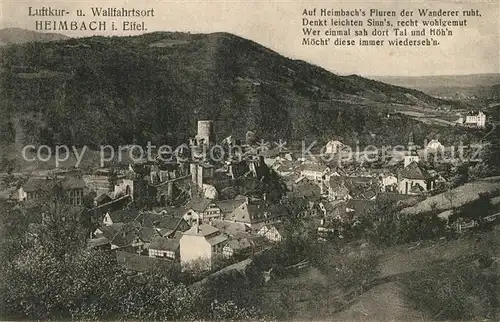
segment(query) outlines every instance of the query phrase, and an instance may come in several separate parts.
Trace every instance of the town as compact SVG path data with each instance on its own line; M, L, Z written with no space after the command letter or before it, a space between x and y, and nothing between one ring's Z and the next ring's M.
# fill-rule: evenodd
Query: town
M107 168L97 168L87 173L74 169L59 169L29 177L10 197L22 207L28 207L47 195L49 187L60 186L66 196L64 200L89 221L88 244L90 248L106 249L114 252L118 260L134 269L154 266L158 259L171 263L179 263L184 268L201 261L205 270L212 270L217 260L234 258L242 260L281 242L285 232L283 200L303 200L310 217L304 219L315 223L319 239L342 237L345 224L355 225L369 208L373 208L379 199L400 202L407 200L421 200L436 191L446 189L450 179L443 175L443 169L450 166L438 162L420 159L422 154L445 152L445 147L437 140L432 140L420 150L411 135L407 140L407 151L399 155L392 155L375 165L365 162L363 157L342 165L335 156L343 156L345 145L334 139L323 147L324 155L303 156L284 147L274 149L264 148L250 141L234 149L237 143L231 136L221 141L228 152L223 161L213 162L203 152L218 143L213 120L198 121L198 133L189 143L195 153L188 158L175 160L170 157L168 162L161 161L128 163L124 162ZM481 111L478 116L470 116L457 122L485 127L486 117ZM284 183L283 189L270 190L263 183L271 184L271 180ZM263 184L253 190L244 188L249 184ZM336 226L331 222L343 222Z
M0 31L1 68L0 97L0 255L4 260L0 269L0 318L7 320L153 320L211 321L228 320L347 320L498 320L500 273L500 153L499 74L438 75L456 67L456 57L434 52L429 58L439 58L439 64L418 63L413 55L390 54L386 64L367 63L362 53L352 56L339 54L309 62L280 55L275 44L269 48L231 33L154 32L122 37L69 37L14 28ZM327 15L353 16L369 14L368 8L329 9ZM467 72L477 67L462 55L459 64ZM355 43L345 34L334 43ZM325 14L314 6L303 15ZM393 76L367 76L369 70ZM391 11L373 12L383 20ZM343 75L331 66L340 66L345 73L364 73Z

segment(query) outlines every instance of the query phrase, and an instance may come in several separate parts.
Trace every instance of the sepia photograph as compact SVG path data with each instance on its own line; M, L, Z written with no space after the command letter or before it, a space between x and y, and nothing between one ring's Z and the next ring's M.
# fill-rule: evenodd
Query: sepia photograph
M264 0L110 0L104 1L0 0L0 321L500 321L500 2L496 0L374 0L286 1Z

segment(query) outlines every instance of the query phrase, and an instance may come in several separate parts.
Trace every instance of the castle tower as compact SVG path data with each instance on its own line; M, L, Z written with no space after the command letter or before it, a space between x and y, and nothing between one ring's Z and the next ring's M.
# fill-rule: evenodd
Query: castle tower
M202 121L198 121L197 133L196 137L196 141L200 144L202 143L208 146L215 143L216 139L215 135L214 124L212 120L200 120Z

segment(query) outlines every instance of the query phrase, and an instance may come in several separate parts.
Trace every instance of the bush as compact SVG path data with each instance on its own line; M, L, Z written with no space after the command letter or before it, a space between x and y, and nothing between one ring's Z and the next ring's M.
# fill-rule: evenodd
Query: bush
M481 318L494 318L499 306L497 288L500 276L498 270L481 268L473 258L463 258L457 261L449 262L411 275L404 279L402 283L405 296L418 309L424 312L433 319L442 320L471 320Z

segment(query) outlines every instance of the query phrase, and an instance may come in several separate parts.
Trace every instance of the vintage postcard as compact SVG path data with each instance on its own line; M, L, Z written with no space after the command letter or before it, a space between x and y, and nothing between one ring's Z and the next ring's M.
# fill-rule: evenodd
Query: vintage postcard
M403 321L500 320L500 4L498 0L368 0L295 1L265 0L110 0L104 1L0 0L0 320L164 320Z

